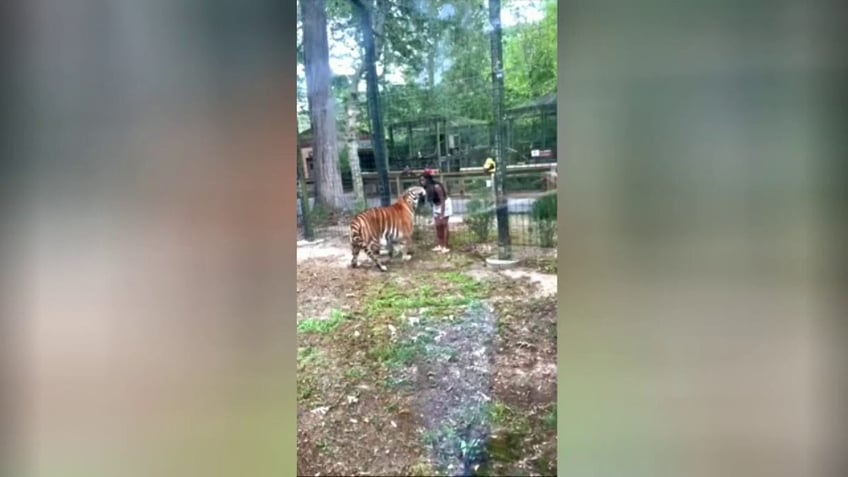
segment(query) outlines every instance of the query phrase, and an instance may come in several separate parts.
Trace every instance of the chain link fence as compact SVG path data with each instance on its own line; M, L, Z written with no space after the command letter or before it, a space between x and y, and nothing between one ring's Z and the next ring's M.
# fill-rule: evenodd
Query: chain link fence
M508 171L504 185L507 204L510 239L513 247L552 249L557 245L557 221L556 192L557 170L555 165L516 165ZM497 247L495 205L491 176L481 171L441 172L438 179L445 184L452 201L453 215L449 222L450 246L454 248ZM330 214L310 197L310 222L316 239L333 239L346 240L349 236L349 224L354 212ZM435 229L430 205L424 205L417 208L415 220L415 240L424 244L435 244ZM418 184L418 176L413 173L392 172L390 179L391 196L398 197L404 189ZM375 192L366 196L367 207L379 207L381 202ZM301 198L298 196L298 229L302 240L304 225L301 210ZM367 189L376 190L376 176L363 174L363 182L375 186ZM349 202L351 212L355 210L355 198L351 195Z

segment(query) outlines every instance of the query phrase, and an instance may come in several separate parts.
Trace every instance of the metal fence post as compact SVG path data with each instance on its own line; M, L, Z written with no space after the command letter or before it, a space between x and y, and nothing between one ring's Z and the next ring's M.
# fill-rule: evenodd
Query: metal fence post
M493 95L493 112L496 165L494 187L496 196L498 239L498 259L506 260L511 258L511 246L508 210L508 203L504 193L504 182L507 163L504 132L503 103L504 72L503 67L501 16L501 0L489 0L489 17L492 28L491 39L491 54Z

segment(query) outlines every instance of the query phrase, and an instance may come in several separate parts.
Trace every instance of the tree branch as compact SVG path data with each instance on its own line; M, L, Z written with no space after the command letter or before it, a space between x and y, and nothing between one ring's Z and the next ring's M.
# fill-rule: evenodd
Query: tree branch
M363 58L351 78L351 95L357 95L359 90L358 86L361 80L365 73L366 66Z
M370 11L370 5L369 5L361 0L350 0L353 5L363 10Z

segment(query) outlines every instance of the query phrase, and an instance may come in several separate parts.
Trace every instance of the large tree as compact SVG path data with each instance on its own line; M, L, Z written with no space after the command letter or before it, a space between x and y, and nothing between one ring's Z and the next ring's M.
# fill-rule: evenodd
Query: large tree
M334 40L344 43L345 37L355 38L359 47L352 51L350 57L354 72L349 76L337 77L334 84L344 110L344 134L348 162L350 169L357 208L366 208L359 153L360 109L362 102L360 87L366 71L365 55L362 46L362 8L365 4L370 9L375 37L375 47L379 55L381 47L385 16L383 8L375 8L376 0L364 0L363 4L346 0L338 1L330 0L328 12L331 23L331 30L334 34Z
M331 93L332 74L329 64L329 53L327 31L326 7L324 0L300 0L303 35L303 51L305 72L307 87L307 97L312 132L313 154L317 203L335 210L343 209L345 205L338 156L337 137L338 133L335 114L334 99Z

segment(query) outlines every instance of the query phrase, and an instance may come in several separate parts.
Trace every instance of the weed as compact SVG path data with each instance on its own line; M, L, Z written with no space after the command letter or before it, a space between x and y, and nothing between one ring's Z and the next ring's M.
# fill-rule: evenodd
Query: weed
M324 440L320 440L316 445L319 451L323 452L327 450L328 446L326 442Z
M433 343L434 338L431 332L425 332L420 334L413 339L409 339L396 343L388 343L372 348L369 352L370 357L375 361L382 364L390 369L398 369L409 365L419 356L425 353L429 344Z
M555 430L557 425L557 407L555 402L551 409L543 418L543 422L547 428Z
M422 477L435 475L435 471L433 467L429 462L424 461L420 461L410 467L410 476L420 476Z
M435 431L430 430L422 432L422 440L427 446L431 446L437 442L438 438L438 434Z
M498 319L496 322L496 334L500 337L504 337L504 334L505 336L507 330L507 326L506 322L502 319Z
M306 380L302 380L304 381L299 382L297 386L298 394L298 401L305 401L309 399L314 393L314 389L311 383Z
M298 323L297 328L298 333L309 334L328 334L337 328L346 318L343 312L334 308L331 312L329 317L325 319L315 318L305 319Z
M302 369L314 363L322 361L324 357L321 351L312 347L298 347L297 357L298 369Z
M351 367L345 371L345 377L352 380L357 381L361 380L363 378L364 374L363 370L358 367Z
M515 434L525 434L529 432L530 427L529 422L525 416L515 411L505 404L497 401L492 401L488 406L487 412L493 427L498 428L504 431Z

